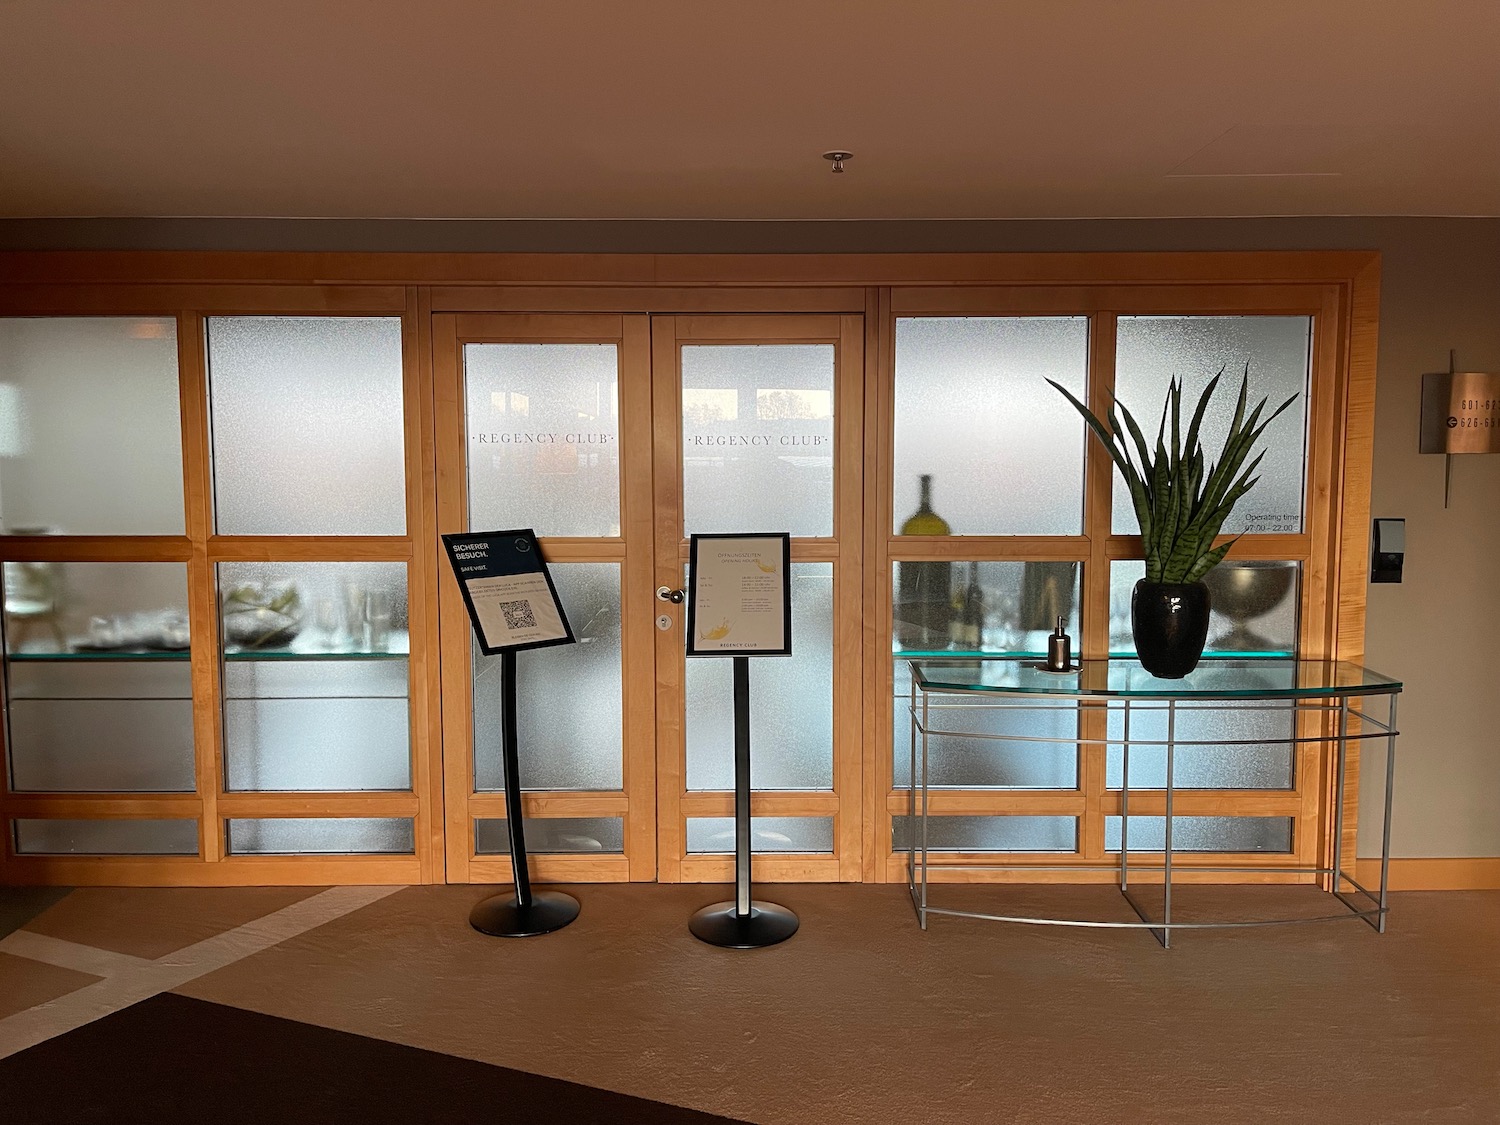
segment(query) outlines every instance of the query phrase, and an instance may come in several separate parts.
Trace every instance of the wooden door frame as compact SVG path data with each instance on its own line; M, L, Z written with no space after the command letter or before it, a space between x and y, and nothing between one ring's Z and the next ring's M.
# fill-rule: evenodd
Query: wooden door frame
M834 824L834 853L761 854L753 859L753 877L766 881L858 881L862 870L863 828L862 647L860 633L862 603L864 343L863 316L846 313L658 315L652 319L657 585L679 586L687 554L681 506L682 450L680 351L683 343L832 343L835 347L834 536L792 539L792 561L826 561L834 564L834 613L833 788L829 791L772 791L751 794L753 816L831 816ZM688 790L685 773L683 614L678 612L673 630L657 632L659 830L658 877L665 882L722 882L733 878L733 859L726 855L689 855L686 850L685 818L733 815L733 792Z
M889 493L889 461L881 455L883 365L889 352L893 294L924 291L937 310L961 313L960 290L1031 289L1032 308L1077 311L1076 297L1087 291L1101 316L1139 286L1173 289L1195 302L1223 287L1325 286L1319 364L1330 364L1338 383L1329 406L1331 460L1317 471L1316 502L1329 516L1319 553L1324 570L1320 653L1357 662L1363 654L1380 272L1379 253L1364 251L762 255L285 253L138 251L0 252L0 315L127 315L176 317L182 349L194 318L209 312L312 314L400 312L407 360L408 432L422 443L408 448L409 490L413 645L421 627L436 644L436 614L424 612L437 595L435 436L431 411L434 341L428 314L444 312L842 312L865 314L865 473L872 504ZM391 882L442 879L442 864L413 857L213 857L208 843L202 857L15 857L6 820L2 874L10 882L230 884L253 883ZM217 826L220 794L202 791L207 771L217 769L217 704L200 696L209 679L194 662L200 792L196 794L8 795L0 777L0 816L8 818L34 811L91 816L193 815ZM376 795L383 807L411 809L417 817L418 853L442 837L438 709L419 720L419 694L438 691L438 669L413 657L413 794ZM5 537L0 555L19 560L62 545L77 558L195 560L205 574L211 538L193 516L183 537L71 537L65 545ZM867 515L864 533L864 650L879 655L879 637L889 635L888 572L888 525ZM865 659L865 756L876 764L864 777L864 821L878 824L889 798L876 777L889 727L881 725L880 663ZM180 353L189 513L203 457L189 447L192 369L202 359L190 348ZM193 592L194 651L212 642L212 599ZM867 831L860 878L881 878L884 849L876 831ZM1345 854L1351 854L1358 797L1356 764L1348 791ZM318 795L307 797L329 811L372 795ZM1318 799L1323 853L1330 852L1327 784ZM263 807L279 812L299 807L295 794Z
M534 855L530 870L537 879L565 882L648 880L656 879L656 797L654 785L654 699L649 678L629 675L629 669L650 666L654 612L630 592L644 588L652 577L649 354L646 317L630 313L536 314L438 313L432 317L436 398L438 524L441 533L466 531L468 450L462 350L467 343L612 343L619 348L620 538L541 538L542 550L551 563L595 561L618 564L621 572L622 702L622 789L618 791L531 791L522 796L526 817L622 817L626 848L618 855ZM443 565L440 587L447 877L450 882L503 882L512 878L509 856L475 854L474 819L505 815L503 792L475 793L472 714L472 649L469 619L451 569Z
M0 536L0 560L47 559L69 562L179 562L187 567L196 790L186 793L11 793L6 769L0 769L0 881L18 884L156 885L160 886L394 884L442 880L442 856L430 844L440 833L441 797L427 782L440 757L438 714L429 688L435 668L434 574L419 546L431 520L428 372L423 365L419 291L395 286L222 285L195 284L32 287L0 284L0 315L168 318L176 322L185 528L182 536ZM225 789L216 566L234 562L387 561L407 566L410 651L408 672L411 787L406 791L233 792ZM214 533L205 324L210 316L248 316L396 316L402 319L401 337L406 534L397 536L245 536ZM229 855L225 846L225 821L231 817L351 817L359 816L412 818L415 845L411 855ZM10 825L15 818L32 817L89 819L196 818L200 826L198 856L17 855Z

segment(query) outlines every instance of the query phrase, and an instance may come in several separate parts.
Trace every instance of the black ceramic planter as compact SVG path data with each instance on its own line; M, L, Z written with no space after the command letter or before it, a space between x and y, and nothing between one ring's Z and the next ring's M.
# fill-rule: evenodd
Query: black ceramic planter
M1201 581L1188 584L1153 583L1142 578L1134 587L1131 604L1132 630L1140 664L1157 678L1170 679L1182 678L1195 668L1202 654L1209 624L1210 598L1207 586Z

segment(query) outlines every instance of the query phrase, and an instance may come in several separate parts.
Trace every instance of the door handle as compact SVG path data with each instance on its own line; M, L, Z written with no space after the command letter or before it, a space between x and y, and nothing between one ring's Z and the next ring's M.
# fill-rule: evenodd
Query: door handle
M676 604L681 604L685 599L685 594L683 590L679 589L673 589L667 586L662 586L657 588L656 595L659 600Z

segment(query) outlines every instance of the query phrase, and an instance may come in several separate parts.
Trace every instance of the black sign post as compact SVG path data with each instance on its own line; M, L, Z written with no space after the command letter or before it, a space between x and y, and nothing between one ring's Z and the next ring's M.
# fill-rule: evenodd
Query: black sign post
M751 878L750 731L749 663L752 656L791 656L790 541L788 534L692 535L687 623L687 656L728 656L732 657L735 748L735 899L706 906L693 915L688 926L695 937L708 943L729 948L757 948L782 942L796 933L800 922L794 912L780 905L753 899Z
M573 643L575 639L532 529L442 536L482 652L501 656L502 753L507 823L515 891L480 901L469 914L472 927L493 936L523 937L547 933L564 927L578 916L581 904L574 897L558 891L532 891L525 841L518 757L517 651Z

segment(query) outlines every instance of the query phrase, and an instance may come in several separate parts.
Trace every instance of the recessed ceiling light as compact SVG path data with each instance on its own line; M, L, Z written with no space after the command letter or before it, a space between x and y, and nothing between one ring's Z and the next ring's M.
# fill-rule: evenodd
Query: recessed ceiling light
M845 172L844 162L853 158L853 154L847 151L837 150L830 150L822 154L824 159L832 162L832 173L841 173Z

